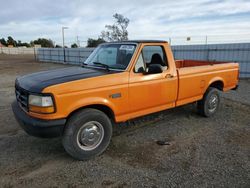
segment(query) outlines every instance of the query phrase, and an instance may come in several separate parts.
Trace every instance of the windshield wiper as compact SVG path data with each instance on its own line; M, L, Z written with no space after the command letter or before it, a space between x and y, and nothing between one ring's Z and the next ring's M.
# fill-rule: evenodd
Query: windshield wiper
M108 65L98 62L94 62L92 63L96 65L100 65L105 68L106 68L106 70L110 71L109 67L110 68Z
M81 65L83 67L87 66L88 64L83 62Z

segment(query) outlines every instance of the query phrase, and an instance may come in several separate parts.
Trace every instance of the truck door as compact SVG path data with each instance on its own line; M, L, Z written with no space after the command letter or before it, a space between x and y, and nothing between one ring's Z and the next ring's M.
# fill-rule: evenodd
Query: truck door
M170 69L168 65L168 59L166 55L164 46L160 45L152 44L145 44L140 47L139 54L136 60L133 68L130 72L129 85L129 101L130 111L133 117L149 113L158 111L172 107L174 107L177 94L178 81L176 75L173 75L173 70ZM160 64L163 69L163 73L151 74L146 74L144 73L150 64Z

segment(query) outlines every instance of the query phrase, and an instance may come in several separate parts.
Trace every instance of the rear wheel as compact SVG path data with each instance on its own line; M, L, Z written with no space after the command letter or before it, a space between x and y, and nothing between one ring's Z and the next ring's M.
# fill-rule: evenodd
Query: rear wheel
M70 155L79 160L86 160L103 153L108 146L112 135L112 125L110 120L105 113L95 109L85 109L78 112L71 117L67 123L63 136L62 142L65 149Z
M197 104L198 113L206 117L209 117L215 114L219 107L220 101L220 95L218 89L211 87L209 87L203 97L202 100L198 101Z

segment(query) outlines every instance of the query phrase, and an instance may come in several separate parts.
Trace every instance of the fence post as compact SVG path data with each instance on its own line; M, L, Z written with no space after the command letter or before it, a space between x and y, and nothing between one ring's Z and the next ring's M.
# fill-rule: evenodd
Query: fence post
M36 50L34 46L34 56L35 62L37 60L36 57Z
M54 61L52 59L52 51L53 50L49 49L49 53L50 59L49 57L50 61Z
M208 45L206 45L207 49L207 59L206 57L207 61L209 61L209 58L210 50Z
M63 52L64 62L66 62L65 51L65 47L63 47Z
M77 49L79 49L78 53L79 51L79 63L81 66L82 61L81 63L81 55L80 48Z
M44 47L42 51L43 53L43 60L44 58L46 62L48 60L46 59L45 58L45 51Z

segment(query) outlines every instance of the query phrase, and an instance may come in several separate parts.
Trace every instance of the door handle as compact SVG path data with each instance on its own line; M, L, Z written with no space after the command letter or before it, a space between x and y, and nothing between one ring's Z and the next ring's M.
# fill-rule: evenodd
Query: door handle
M172 78L175 77L171 74L167 74L166 73L165 78Z

